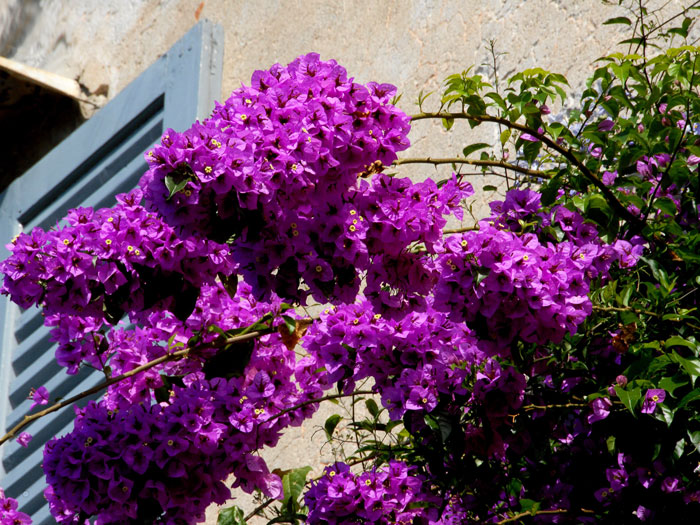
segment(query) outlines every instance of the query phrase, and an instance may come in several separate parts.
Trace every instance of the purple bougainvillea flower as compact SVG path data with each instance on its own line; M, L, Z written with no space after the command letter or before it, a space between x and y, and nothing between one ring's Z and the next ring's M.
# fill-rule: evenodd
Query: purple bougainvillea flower
M526 141L533 142L539 142L539 138L538 138L531 134L527 133L522 133L520 136L521 139Z
M700 164L700 157L691 154L687 159L687 162L688 166L694 166L698 164Z
M614 122L610 119L605 119L598 124L598 130L601 131L606 132L612 130L614 126Z
M31 393L31 399L34 401L29 410L33 410L36 406L40 405L44 405L48 404L49 400L49 392L43 385L36 390Z
M677 477L669 477L664 478L661 487L661 491L668 493L675 492L681 490L680 481Z
M605 171L602 177L602 180L605 185L609 185L613 184L613 183L617 177L617 171L615 170L611 172L609 171Z
M594 400L591 404L591 408L593 413L588 416L588 422L593 423L604 419L608 417L612 403L609 398L605 397L599 397Z
M644 505L639 505L637 509L634 514L635 514L640 521L646 521L652 518L653 516L653 512L649 509L643 506Z
M27 447L33 436L26 432L22 432L18 437L16 441L19 444L23 447Z
M664 401L666 394L665 390L661 389L648 389L645 398L643 402L641 411L642 413L651 414L655 411L657 403L660 403Z

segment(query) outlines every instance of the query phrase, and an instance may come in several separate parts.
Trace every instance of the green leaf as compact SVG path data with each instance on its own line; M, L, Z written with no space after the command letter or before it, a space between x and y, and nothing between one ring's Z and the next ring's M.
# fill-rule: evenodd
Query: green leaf
M454 124L454 118L443 118L442 121L443 125L445 128L445 129L449 131L453 126Z
M308 466L304 466L290 471L284 475L282 481L284 493L284 502L285 504L291 500L295 502L298 501L306 482L306 477L313 467Z
M688 404L697 400L700 399L700 389L695 389L684 396L678 404L676 411L684 407Z
M530 512L534 516L538 510L540 506L540 502L530 499L523 498L519 500L521 507L521 512Z
M480 267L476 267L476 274L475 279L476 285L478 285L491 273L491 269L488 267L478 266Z
M472 144L468 146L463 149L463 154L466 158L467 157L472 153L481 149L487 148L490 147L490 144L484 143L475 143L477 144Z
M376 402L372 399L370 398L365 401L365 404L368 411L372 416L372 417L377 418L379 414L379 409Z
M665 341L665 347L670 348L676 346L683 346L688 348L692 350L697 354L698 349L698 345L690 341L679 336L672 336Z
M637 387L629 390L626 390L619 386L615 386L616 393L622 402L629 411L633 414L635 414L634 410L637 404L641 398L641 389Z
M669 427L673 421L674 413L670 408L664 404L657 404L656 406L657 410L655 411L654 416L659 420L666 423Z
M332 414L334 415L329 416L326 421L324 425L324 429L328 440L331 441L334 430L342 419L340 415L336 414Z
M282 317L285 323L285 325L290 334L293 334L296 330L296 321L292 317L285 315L282 316Z
M165 185L169 192L169 194L166 200L170 200L175 194L182 190L186 186L190 179L186 178L178 182L175 181L174 177L170 175L166 175L164 179Z
M681 438L676 444L674 448L674 456L676 459L680 459L683 455L683 454L685 447L685 438Z
M677 209L675 203L670 199L665 197L661 197L656 199L653 204L654 208L655 208L671 216L675 216L677 213Z
M490 185L486 185L482 187L482 191L497 191L498 189L497 187Z
M678 375L671 377L664 377L659 381L658 386L668 392L670 396L674 397L673 392L677 389L688 384L689 383Z
M502 145L505 145L508 140L510 139L511 135L512 132L510 128L508 128L503 131L500 135L500 140Z
M447 418L438 414L425 414L424 419L427 426L435 432L439 432L442 443L446 442L452 432L452 426Z
M607 448L610 454L613 455L615 454L616 446L616 437L614 436L609 436L606 441Z
M602 23L604 24L602 25L611 25L616 24L631 25L632 23L630 19L626 17L615 17L613 18L608 19Z
M700 451L700 431L691 432L689 429L687 432L688 437L690 441L694 446L699 453Z
M700 375L700 359L687 359L683 358L674 351L672 354L675 361L681 365L691 378L691 385L694 385L695 381Z
M217 525L246 525L247 523L244 519L244 514L243 510L236 506L232 506L224 509L220 509L217 521Z

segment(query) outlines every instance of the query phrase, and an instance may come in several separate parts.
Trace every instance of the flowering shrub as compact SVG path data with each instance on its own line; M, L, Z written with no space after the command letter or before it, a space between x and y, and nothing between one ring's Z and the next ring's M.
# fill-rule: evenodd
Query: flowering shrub
M698 47L671 47L671 39L686 36L694 21L686 16L678 27L650 25L641 11L636 25L624 17L610 20L636 28L629 53L606 56L571 112L556 117L548 105L565 98L566 78L537 68L514 74L505 88L468 72L450 76L438 109L407 116L392 103L393 85L355 83L340 65L311 54L254 74L250 86L238 89L205 120L180 133L170 129L147 155L149 167L139 186L107 210L70 210L65 227L21 234L8 245L12 254L0 267L5 276L2 291L23 308L40 306L59 346L56 360L72 374L85 364L105 371L104 398L77 409L73 430L46 443L43 462L51 511L58 523L196 523L208 505L227 501L235 487L270 499L247 517L236 506L221 511L219 523L240 524L268 508L270 523L404 523L449 524L476 522L596 523L659 520L693 524L700 513L700 482L695 454L700 450L700 354L698 305L700 281L700 139L696 132ZM272 472L258 452L276 445L283 430L309 418L323 401L345 397L365 401L368 417L349 421L356 449L307 482L308 468ZM441 160L404 157L410 126L429 119L441 120L448 130L464 119L472 126L499 124L500 145L467 145L462 156ZM505 196L491 200L490 215L467 227L445 230L450 215L463 223L465 202L473 193L462 167L470 165L505 178ZM387 166L421 162L454 165L448 178L416 182L387 171ZM76 399L57 403L30 416L2 438L30 442L24 427L42 414L64 407ZM3 523L28 523L13 499L1 494ZM323 425L329 441L337 443L340 414ZM51 392L36 384L32 408L49 403ZM305 309L311 296L324 311L312 318ZM652 39L657 39L659 54L650 56Z

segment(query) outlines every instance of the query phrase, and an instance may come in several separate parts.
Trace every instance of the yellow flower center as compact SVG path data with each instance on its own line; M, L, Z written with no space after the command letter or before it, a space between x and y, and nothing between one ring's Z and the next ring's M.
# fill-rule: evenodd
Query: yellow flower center
M356 231L356 227L354 225L350 225L349 230L352 232Z
M206 172L204 173L210 174L212 171L212 167L210 166L206 166L204 170Z
M110 239L106 239L105 242L107 245L111 245L112 244L112 240Z

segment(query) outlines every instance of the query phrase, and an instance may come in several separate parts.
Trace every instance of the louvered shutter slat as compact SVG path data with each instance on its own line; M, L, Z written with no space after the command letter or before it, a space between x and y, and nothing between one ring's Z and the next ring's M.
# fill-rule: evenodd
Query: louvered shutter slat
M183 130L196 120L208 117L220 93L223 56L223 30L209 21L202 21L109 103L0 194L0 260L10 255L4 246L16 234L39 226L46 229L56 226L70 208L90 206L96 208L113 206L115 194L126 192L135 187L147 167L143 155L168 128ZM32 403L27 397L31 388L47 386L52 400L58 397L65 399L93 387L105 379L100 372L84 367L75 376L69 376L55 362L56 345L50 341L49 329L43 326L41 313L36 309L24 311L0 296L0 431L4 432L22 420ZM43 495L45 480L40 466L43 458L43 444L52 437L64 435L73 428L73 408L69 407L43 418L26 429L35 437L26 449L10 441L0 449L0 483L7 495L17 499L21 510L31 515L36 525L54 523ZM82 406L100 394L96 394L77 403Z

